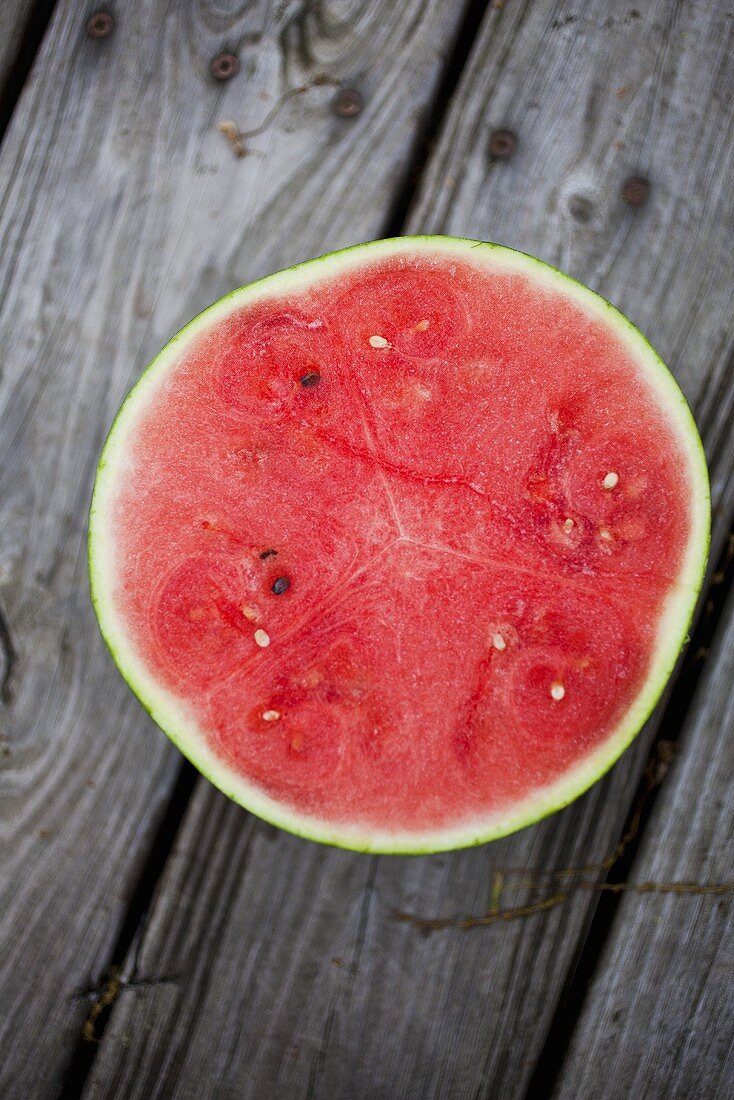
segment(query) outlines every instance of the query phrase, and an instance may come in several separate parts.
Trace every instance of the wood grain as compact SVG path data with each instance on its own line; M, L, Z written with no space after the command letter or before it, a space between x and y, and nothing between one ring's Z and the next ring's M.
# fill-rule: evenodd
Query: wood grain
M2 735L0 825L4 864L0 900L2 1012L0 1091L4 1097L54 1095L91 1003L86 991L99 985L153 834L170 794L181 759L134 702L103 649L89 605L85 558L85 520L96 458L117 405L146 362L176 328L220 294L269 270L379 233L403 176L405 155L431 102L462 8L424 0L402 3L169 3L165 0L120 6L113 34L97 41L83 33L87 11L72 0L60 3L2 151L0 344L3 348L0 389L0 731ZM340 85L358 85L366 106L358 118L339 118L330 107ZM224 49L238 51L241 67L238 77L220 85L209 74L210 59ZM239 158L217 125L224 119L259 134L244 138L247 154Z
M485 912L490 905L514 906L549 894L549 870L599 862L614 849L647 755L656 720L608 777L574 806L522 834L475 851L421 858L371 858L317 848L259 825L206 786L198 789L137 952L129 958L122 988L90 1079L87 1096L195 1096L210 1088L227 1097L523 1097L563 987L593 914L594 894L579 892L543 914L467 933L452 929L428 934L396 919L395 909L427 916ZM433 157L409 228L494 239L534 252L595 286L634 318L667 358L698 413L712 465L716 511L715 545L719 547L732 513L734 483L730 311L732 280L730 254L732 144L722 140L732 106L732 23L723 4L671 6L661 0L627 11L597 0L584 5L512 0L491 7ZM619 198L624 178L643 173L653 185L647 205L633 210ZM487 145L493 128L512 128L519 136L518 151L510 161L491 159ZM537 885L519 888L508 866Z
M695 1096L724 1100L734 1093L734 907L731 896L680 897L670 894L628 895L621 901L610 936L593 979L555 1095L561 1100L597 1094L597 1081L611 1082L605 1094L611 1097L658 1096L679 1100ZM734 883L734 600L730 600L726 620L696 697L693 714L684 731L683 747L653 813L632 877L636 883L684 881Z

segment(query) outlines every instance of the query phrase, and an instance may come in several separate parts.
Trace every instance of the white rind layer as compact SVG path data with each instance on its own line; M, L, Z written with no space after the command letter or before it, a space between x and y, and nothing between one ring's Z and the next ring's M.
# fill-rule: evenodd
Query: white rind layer
M601 297L559 271L525 254L498 245L449 237L428 236L399 238L368 243L330 254L267 277L234 292L216 302L176 334L149 366L124 402L109 433L98 466L89 520L89 560L92 597L102 634L125 680L156 722L197 768L228 796L262 818L293 833L334 845L367 852L418 854L478 845L518 830L569 804L604 774L630 744L654 708L674 668L693 616L707 563L710 533L710 497L707 467L701 441L689 407L677 383L651 345L623 314ZM128 455L127 436L190 341L243 305L314 286L389 256L411 256L423 253L452 255L496 270L525 274L537 284L576 301L590 316L609 324L629 348L650 388L666 411L688 459L691 500L691 528L677 584L671 591L662 612L646 681L612 735L559 778L519 802L448 829L395 832L323 820L300 813L266 795L213 753L184 702L152 676L116 611L113 595L118 574L110 514Z

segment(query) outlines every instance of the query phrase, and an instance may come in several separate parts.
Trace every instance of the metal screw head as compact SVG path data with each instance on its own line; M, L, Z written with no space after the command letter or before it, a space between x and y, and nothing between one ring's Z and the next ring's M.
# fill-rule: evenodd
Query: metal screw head
M631 206L636 207L642 206L646 201L648 197L650 189L650 184L648 180L640 176L628 178L623 184L621 190L621 197L624 202Z
M91 37L100 39L108 36L114 28L114 20L112 15L106 12L99 11L92 14L88 19L86 23L86 32Z
M354 89L348 88L343 88L338 91L333 100L332 105L332 109L337 116L347 118L351 118L360 114L363 108L363 98L359 92Z
M211 60L209 68L212 76L216 80L224 82L236 76L239 71L239 60L236 55L222 51Z
M504 160L510 159L516 151L518 143L517 137L512 131L505 129L497 129L491 132L489 143L489 154L493 159Z

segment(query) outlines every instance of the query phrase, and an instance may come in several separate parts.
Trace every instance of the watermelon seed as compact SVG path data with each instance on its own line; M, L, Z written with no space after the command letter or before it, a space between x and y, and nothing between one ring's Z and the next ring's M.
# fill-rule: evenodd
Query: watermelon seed
M385 348L390 346L388 340L383 337L379 335L373 335L369 337L369 342L372 347L377 348Z
M494 633L492 641L493 647L497 650L501 652L506 649L506 643L504 638L501 633Z
M598 547L600 551L607 555L611 555L613 552L614 537L611 531L606 528L601 528L598 533Z
M617 473L611 470L604 478L602 482L603 489L610 490L615 488L619 481L619 477Z
M574 525L573 519L569 517L564 521L563 526L563 530L569 535L573 529Z
M423 319L416 324L413 331L420 332L425 332L429 327L430 323L428 319Z
M281 576L275 580L271 587L271 591L276 595L281 595L289 589L291 583L289 578L285 576Z
M550 693L553 700L558 701L563 699L565 695L565 689L562 683L558 682L551 683Z
M311 388L318 384L321 379L321 374L317 371L309 371L300 378L300 384L305 388Z
M263 712L262 717L263 720L269 722L277 721L281 716L280 712L274 709L270 709Z
M278 552L276 549L270 548L260 552L259 556L261 560L265 560L272 556L276 556Z
M254 642L261 648L266 648L270 643L270 638L266 631L259 629L254 632Z
M244 617L250 621L255 622L259 617L259 612L255 608L248 606L243 606L241 610Z

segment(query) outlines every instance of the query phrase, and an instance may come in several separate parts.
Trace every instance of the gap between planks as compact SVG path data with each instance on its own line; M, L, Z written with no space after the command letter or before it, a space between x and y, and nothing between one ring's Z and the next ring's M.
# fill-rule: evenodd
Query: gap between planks
M81 1096L112 1006L124 983L120 977L124 963L133 946L143 935L147 916L158 882L171 853L199 776L197 770L183 757L171 796L162 819L155 834L139 878L132 893L118 937L112 949L101 988L94 992L90 1010L64 1076L59 1095L60 1100L67 1100Z
M424 125L418 130L412 149L406 159L407 165L401 185L397 191L383 229L383 236L387 238L401 235L407 222L413 201L417 194L431 152L470 53L482 27L489 5L489 0L468 0L464 16L459 28L432 105L426 114Z
M0 16L0 31L4 40L0 44L0 145L32 67L54 10L56 0L2 0L4 10Z

